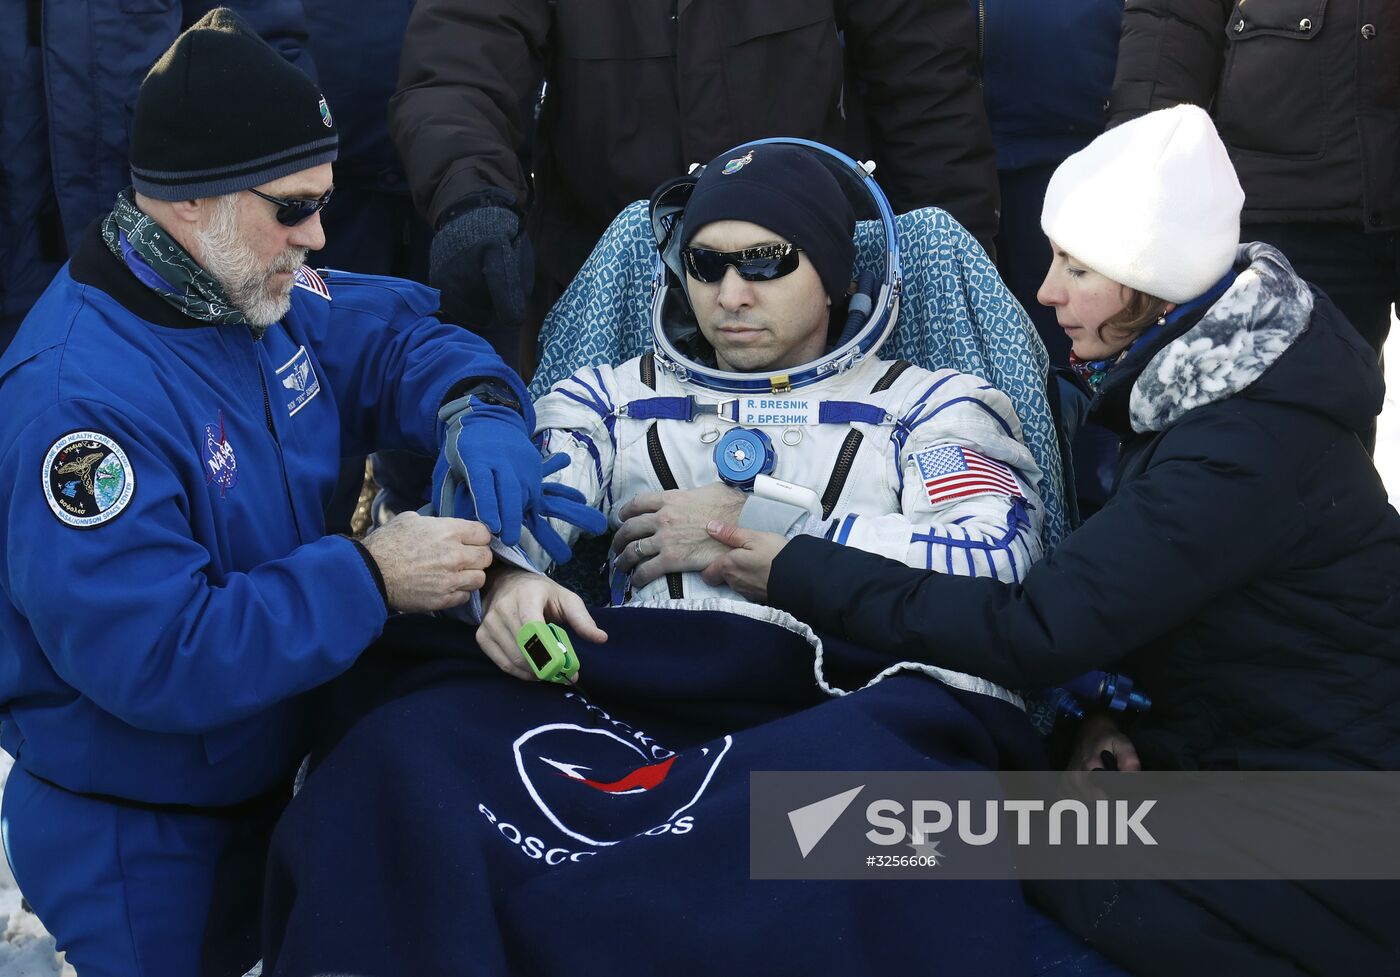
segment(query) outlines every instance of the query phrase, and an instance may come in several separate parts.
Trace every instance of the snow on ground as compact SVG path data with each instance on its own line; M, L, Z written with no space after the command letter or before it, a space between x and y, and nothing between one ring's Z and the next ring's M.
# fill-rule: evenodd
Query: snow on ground
M1392 504L1400 510L1400 342L1393 337L1400 336L1400 319L1392 320L1392 329L1386 366L1386 393L1385 407L1379 421L1377 445L1375 456L1376 465L1387 487Z
M62 955L55 952L54 941L34 915L20 908L21 895L5 860L0 858L0 940L0 977L77 977L74 969L63 962ZM1393 341L1387 364L1387 394L1384 411L1380 419L1375 459L1393 504L1400 510L1400 348ZM0 790L12 760L0 751ZM1400 336L1400 321L1393 324L1392 336Z

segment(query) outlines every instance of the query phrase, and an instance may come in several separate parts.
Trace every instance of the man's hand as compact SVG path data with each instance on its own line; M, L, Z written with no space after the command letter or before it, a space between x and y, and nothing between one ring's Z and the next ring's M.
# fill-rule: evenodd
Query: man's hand
M707 527L708 536L727 547L727 551L718 557L703 570L702 579L713 586L727 584L746 598L758 603L766 603L769 577L773 561L788 542L785 537L775 533L748 530L724 522L711 522Z
M624 521L613 539L612 548L618 554L617 567L632 574L632 587L638 589L672 572L700 571L726 552L726 546L710 537L705 526L714 521L737 523L746 497L741 491L722 483L715 483L702 488L638 494L621 509L620 516Z
M568 626L576 636L594 643L606 642L607 634L597 627L580 597L544 576L513 568L503 567L493 573L490 587L483 593L484 615L477 633L477 644L501 670L522 680L535 680L536 676L525 662L515 640L516 634L523 625L532 621L545 621Z
M491 563L490 532L481 522L420 516L406 511L364 538L363 544L374 559L384 580L390 610L406 612L427 612L443 610L466 603L472 593L484 584L486 567Z

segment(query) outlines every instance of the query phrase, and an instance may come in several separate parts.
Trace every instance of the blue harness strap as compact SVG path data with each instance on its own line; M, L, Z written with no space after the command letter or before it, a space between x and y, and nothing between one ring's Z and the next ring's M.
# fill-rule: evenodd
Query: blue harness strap
M617 410L617 415L637 420L676 420L690 422L698 415L721 416L726 407L733 413L735 402L728 401L717 404L705 404L697 402L694 396L675 397L656 397L630 401Z
M819 419L821 424L845 424L856 422L878 425L887 423L887 411L877 406L858 402L842 401L822 401L819 408Z

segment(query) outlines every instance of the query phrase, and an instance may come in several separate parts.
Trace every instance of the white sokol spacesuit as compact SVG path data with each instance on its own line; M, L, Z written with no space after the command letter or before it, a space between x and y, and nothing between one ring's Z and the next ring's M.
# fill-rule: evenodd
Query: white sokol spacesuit
M865 213L885 220L887 249L883 280L863 282L869 315L855 318L831 351L803 367L766 373L725 373L708 361L684 296L671 232L682 212L688 185L653 197L652 211L661 258L652 315L654 350L614 367L586 367L556 385L536 403L537 435L546 453L567 452L572 463L554 478L574 486L618 528L620 509L637 493L702 487L722 480L748 491L740 524L787 534L813 533L924 569L1016 582L1041 554L1040 471L1022 439L1022 428L1009 398L982 379L951 370L929 371L874 355L895 328L900 288L897 244L891 211L879 190L857 163L817 146L851 195L862 200ZM614 580L613 602L677 598L740 597L728 587L707 585L698 573L671 574L635 591ZM527 536L524 547L538 566L548 567L548 558ZM557 522L556 529L572 544L578 529Z

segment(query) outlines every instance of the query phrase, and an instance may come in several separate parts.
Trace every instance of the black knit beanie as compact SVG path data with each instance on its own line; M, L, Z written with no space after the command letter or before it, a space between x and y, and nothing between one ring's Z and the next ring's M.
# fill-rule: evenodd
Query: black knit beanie
M238 15L226 8L215 8L180 35L144 78L135 107L129 154L133 186L139 193L160 200L184 200L216 196L250 188L336 159L338 139L331 112L316 83L263 40Z
M768 143L759 145L747 145L721 155L705 167L685 207L682 247L704 226L719 220L740 220L759 225L785 238L804 252L816 270L828 295L835 301L848 293L855 254L853 209L833 174L804 147L788 144Z

